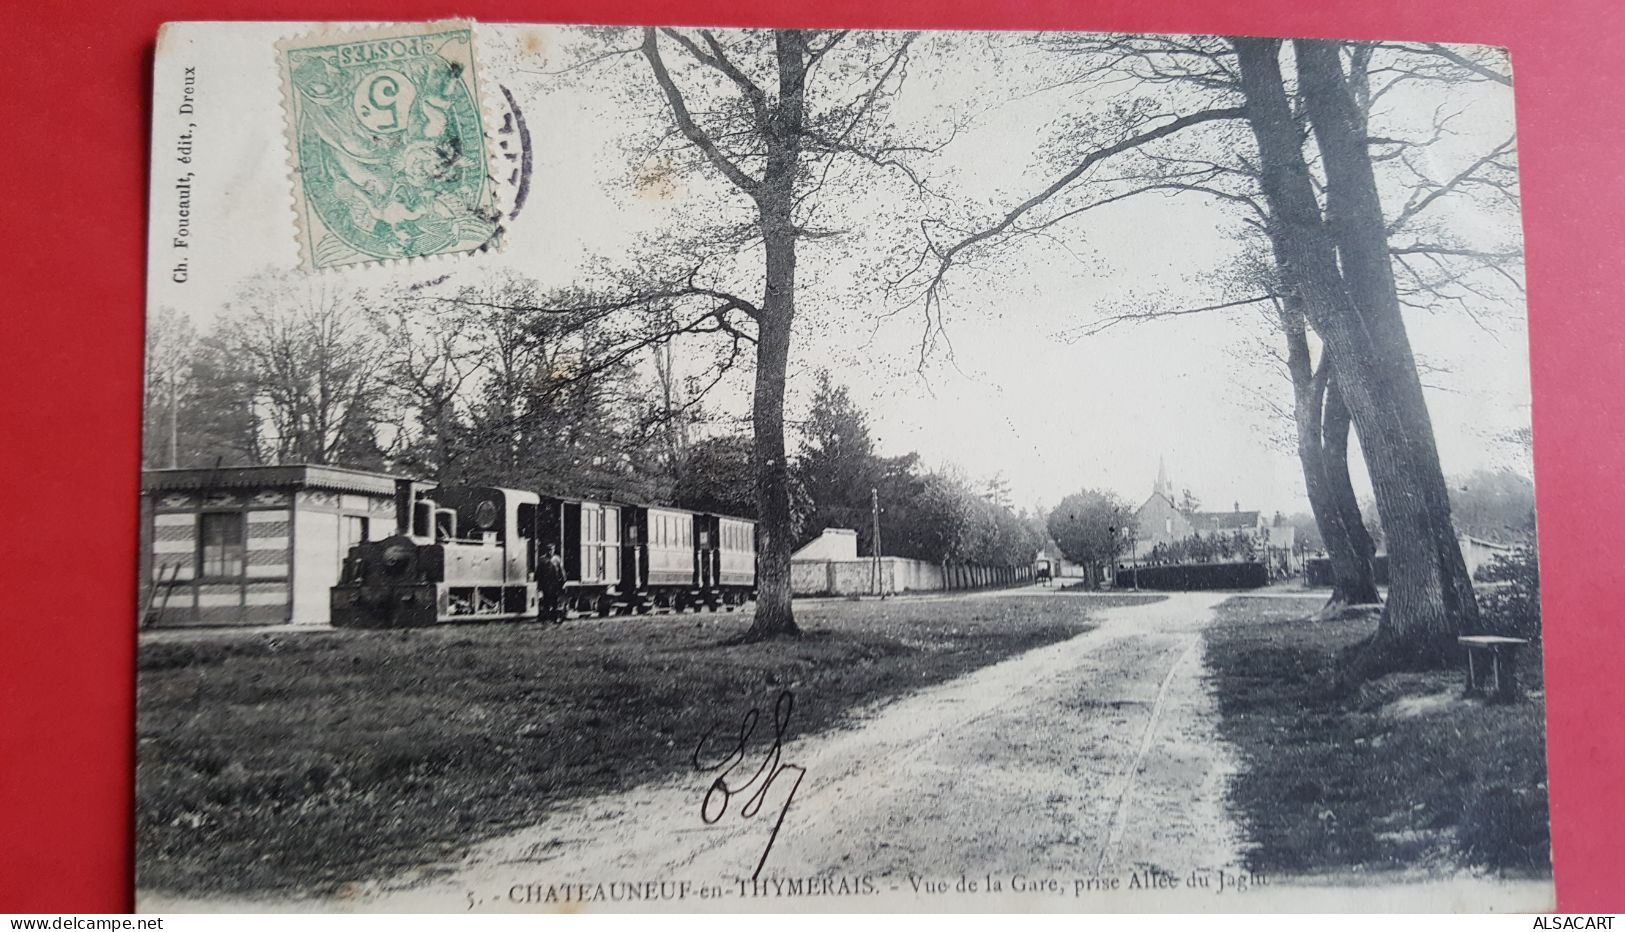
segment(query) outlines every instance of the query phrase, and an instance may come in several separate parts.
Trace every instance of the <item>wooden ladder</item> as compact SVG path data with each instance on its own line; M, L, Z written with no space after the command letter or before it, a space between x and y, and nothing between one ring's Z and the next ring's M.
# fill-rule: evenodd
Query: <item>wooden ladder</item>
M141 618L141 625L143 629L151 628L167 607L167 602L173 589L173 584L178 578L183 565L178 562L160 570L159 577L149 591L146 603ZM157 596L159 587L163 589L163 597L160 601L156 613L152 611L153 601ZM164 577L165 572L169 572L168 578Z

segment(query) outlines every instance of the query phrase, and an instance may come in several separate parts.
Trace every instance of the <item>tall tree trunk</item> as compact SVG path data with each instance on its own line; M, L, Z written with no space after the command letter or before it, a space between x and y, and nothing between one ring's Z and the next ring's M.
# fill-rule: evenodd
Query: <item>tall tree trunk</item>
M1337 594L1348 605L1375 604L1379 602L1374 573L1375 545L1366 526L1353 489L1348 463L1348 441L1351 428L1351 418L1333 369L1327 381L1322 409L1322 460L1329 503L1335 511L1354 565L1350 575L1337 581Z
M794 314L795 241L790 224L790 195L787 187L781 205L771 200L762 208L766 256L766 289L759 320L753 412L754 455L753 460L758 509L759 552L756 615L746 637L752 639L801 633L792 616L791 557L794 544L789 471L784 434L784 403L788 360Z
M1425 663L1446 661L1456 652L1455 637L1479 624L1476 599L1455 533L1448 494L1429 413L1399 305L1385 221L1369 153L1364 117L1345 79L1337 42L1298 40L1295 48L1306 107L1327 175L1326 215L1357 316L1349 330L1371 342L1374 352L1356 362L1371 362L1369 376L1340 380L1363 444L1368 430L1387 420L1391 425L1388 437L1398 469L1386 468L1381 484L1404 483L1377 498L1390 544L1390 600L1371 650L1380 665L1404 664L1413 656ZM1355 395L1370 392L1363 414Z
M1278 40L1235 39L1249 124L1259 145L1263 187L1277 229L1271 237L1286 288L1303 300L1306 313L1339 365L1339 383L1361 443L1389 544L1390 592L1377 633L1364 657L1366 671L1436 665L1453 656L1454 636L1478 623L1476 603L1450 523L1448 500L1430 421L1393 286L1385 229L1365 141L1338 61L1335 43L1299 42L1299 77L1327 173L1327 218L1323 219L1280 73Z
M789 469L785 448L783 412L787 366L795 308L797 229L793 217L805 98L805 36L791 29L774 32L779 97L767 133L767 153L759 192L755 196L765 255L765 291L758 322L757 363L753 412L755 477L759 516L760 554L758 562L756 615L746 639L801 634L792 614L791 557L794 542Z
M1329 448L1322 418L1333 376L1329 358L1324 355L1318 369L1312 365L1300 300L1290 295L1283 303L1281 315L1288 348L1287 362L1294 389L1294 412L1298 455L1311 508L1331 565L1333 590L1322 612L1332 615L1348 605L1375 603L1377 596L1370 557L1356 547L1357 534L1370 541L1355 506L1352 515L1340 507L1335 468L1328 460L1339 452ZM1346 481L1346 428L1343 439L1341 473Z
M1358 564L1352 547L1326 483L1326 459L1319 415L1326 391L1326 378L1329 374L1324 367L1303 379L1293 372L1293 421L1297 422L1298 446L1298 466L1303 469L1303 488L1310 501L1310 507L1331 567L1332 589L1323 611L1336 612L1349 603L1350 582L1358 579Z

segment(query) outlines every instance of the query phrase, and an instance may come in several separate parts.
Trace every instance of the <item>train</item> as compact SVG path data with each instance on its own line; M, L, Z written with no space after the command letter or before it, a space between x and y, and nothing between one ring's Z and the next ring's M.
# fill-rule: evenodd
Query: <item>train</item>
M574 615L644 614L657 610L733 610L755 599L757 566L756 524L752 519L658 505L562 498L495 486L434 487L401 478L395 488L396 530L391 536L356 543L345 556L339 581L330 591L331 624L338 627L375 628L421 627L444 623L550 619L558 622ZM556 559L550 594L547 563Z

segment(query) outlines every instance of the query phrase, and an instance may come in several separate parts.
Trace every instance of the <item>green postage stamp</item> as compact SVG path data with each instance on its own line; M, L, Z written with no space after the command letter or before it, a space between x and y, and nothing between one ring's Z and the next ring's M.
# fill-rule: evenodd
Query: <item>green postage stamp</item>
M488 164L475 59L473 22L441 22L347 30L332 28L278 44L301 256L308 268L325 268L477 251L494 246L499 235Z

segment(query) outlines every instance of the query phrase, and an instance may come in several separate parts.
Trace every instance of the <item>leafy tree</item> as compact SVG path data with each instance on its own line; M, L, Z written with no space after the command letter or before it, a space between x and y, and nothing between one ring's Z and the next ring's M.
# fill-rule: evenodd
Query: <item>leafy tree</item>
M1476 537L1497 541L1521 541L1529 539L1535 531L1535 497L1533 481L1526 475L1506 468L1494 471L1481 469L1464 478L1453 481L1451 488L1452 511L1461 530Z
M1133 511L1122 499L1112 493L1086 489L1066 497L1051 511L1046 524L1050 536L1068 559L1091 569L1091 584L1098 584L1100 568L1112 566L1133 535Z
M183 401L179 465L195 467L214 466L266 465L278 462L262 440L261 419L256 409L253 378L232 351L217 334L212 333L199 340L190 370L191 392Z
M450 447L454 475L570 496L651 499L669 492L669 463L661 463L659 424L648 416L648 387L640 378L618 332L605 321L585 311L537 314L533 307L549 301L528 278L510 277L480 286L459 288L450 302L466 311L470 334L469 357L477 372L457 398L456 440Z
M1010 509L1012 503L1010 485L1001 470L986 480L984 495L988 501L997 506L1006 510Z
M819 370L815 377L815 390L809 414L802 428L802 439L795 469L812 503L812 513L806 529L808 538L831 526L858 530L865 540L871 535L871 489L878 488L882 465L875 455L865 415L852 401L846 388L833 383L827 370Z
M1182 490L1178 507L1179 511L1188 517L1200 511L1201 507L1200 499L1192 493L1192 491L1187 488Z
M913 503L913 539L922 558L944 563L964 561L969 553L970 498L966 495L963 484L946 474L934 473L923 478L918 496Z
M939 471L916 477L912 472L913 456L889 462L906 467L893 472L899 490L882 512L887 552L940 563L1004 567L1029 566L1041 542L1028 523L1008 508L989 501L976 485L949 471Z
M1520 546L1510 554L1498 554L1478 569L1477 579L1481 582L1498 584L1487 588L1483 597L1487 630L1494 633L1537 640L1541 638L1540 586L1538 556L1534 542Z
M756 505L751 478L751 444L748 436L730 435L697 441L690 444L670 496L672 504L682 508L754 518Z
M671 503L683 508L755 519L757 506L752 479L753 443L748 435L735 433L690 442L670 496ZM793 527L798 531L810 519L813 503L797 476L791 479Z
M931 560L939 559L934 555L923 553L913 540L912 533L916 501L921 493L923 478L921 474L918 454L912 452L894 457L878 457L873 458L874 484L878 494L883 550L885 554ZM868 519L868 508L866 503L861 516L856 516L851 525L858 533L859 552L873 552L872 528Z

